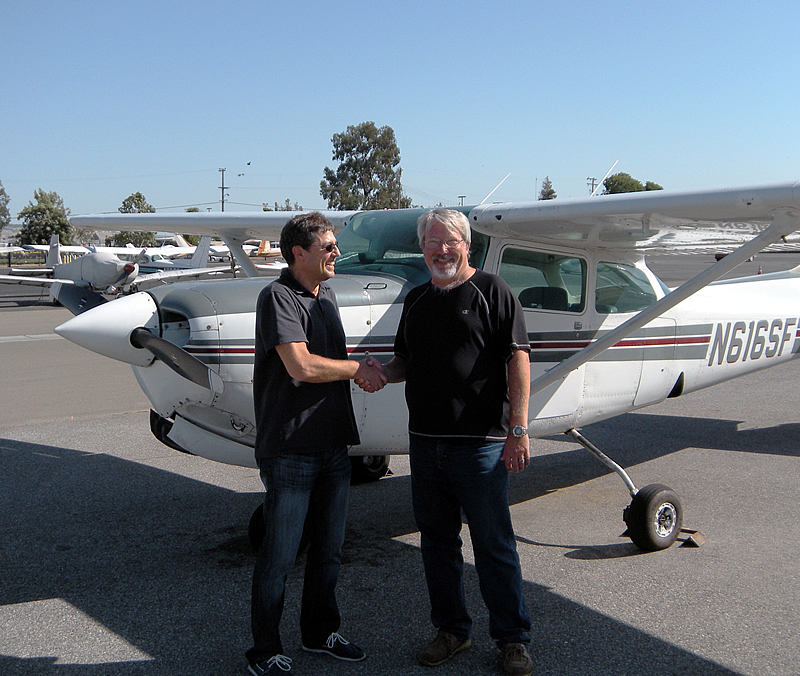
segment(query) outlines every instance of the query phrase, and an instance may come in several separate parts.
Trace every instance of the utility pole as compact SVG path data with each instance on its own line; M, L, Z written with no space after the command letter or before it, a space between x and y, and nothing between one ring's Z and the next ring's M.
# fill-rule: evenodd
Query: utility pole
M587 177L587 185L589 185L590 189L590 194L593 194L595 190L597 184L596 181L596 177Z
M225 190L228 188L225 185L225 174L226 168L219 168L219 172L221 172L222 176L222 182L221 180L222 185L220 186L221 192L221 211L225 212L224 211L225 201Z

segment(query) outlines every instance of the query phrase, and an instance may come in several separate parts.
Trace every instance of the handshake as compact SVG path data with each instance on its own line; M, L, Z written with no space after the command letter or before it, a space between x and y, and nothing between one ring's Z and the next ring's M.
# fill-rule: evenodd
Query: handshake
M370 356L360 363L358 369L354 377L354 382L365 391L369 393L373 393L382 389L389 381L382 364L374 358Z

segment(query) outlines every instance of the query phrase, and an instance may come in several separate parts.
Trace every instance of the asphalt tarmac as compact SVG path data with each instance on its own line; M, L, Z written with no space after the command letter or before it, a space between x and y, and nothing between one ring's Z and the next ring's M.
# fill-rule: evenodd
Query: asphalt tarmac
M66 310L44 304L39 289L0 287L0 673L5 675L90 676L232 675L245 673L244 651L249 647L249 597L253 559L246 537L248 518L262 497L256 471L217 464L170 450L149 434L148 404L128 367L87 352L52 334L52 328L70 317ZM512 477L511 501L529 608L534 622L532 650L536 674L601 674L784 675L800 673L800 431L796 401L800 363L794 362L581 429L582 433L626 468L637 486L661 482L675 489L684 504L686 527L700 530L708 540L701 548L678 543L664 552L643 554L623 537L622 511L630 500L622 482L566 436L532 441L534 461L522 475ZM342 634L366 649L367 661L349 664L301 651L298 624L302 564L289 577L282 638L298 675L501 674L473 567L468 568L467 597L475 622L472 648L434 670L416 665L415 653L433 636L411 504L407 457L392 458L392 477L353 488L339 595L343 619ZM656 260L652 265L670 286L710 261ZM748 265L766 272L793 266L800 256L761 256Z

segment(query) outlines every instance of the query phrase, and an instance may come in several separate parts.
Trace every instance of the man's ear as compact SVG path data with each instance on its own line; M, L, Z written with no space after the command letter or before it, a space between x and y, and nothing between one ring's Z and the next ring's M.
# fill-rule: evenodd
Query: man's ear
M294 245L292 248L292 252L294 256L295 260L300 260L304 259L307 252L302 246L298 245Z

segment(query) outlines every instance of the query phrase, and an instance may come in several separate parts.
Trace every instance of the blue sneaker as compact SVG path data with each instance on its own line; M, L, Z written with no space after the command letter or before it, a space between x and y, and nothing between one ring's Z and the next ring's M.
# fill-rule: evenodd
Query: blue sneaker
M248 668L248 674L255 676L276 675L282 672L291 672L291 666L292 660L285 655L277 654L264 661L259 664L250 665Z
M341 660L354 662L364 660L366 656L363 650L346 640L340 635L334 632L329 636L324 645L317 647L307 647L304 643L302 646L303 650L316 653L324 653Z

